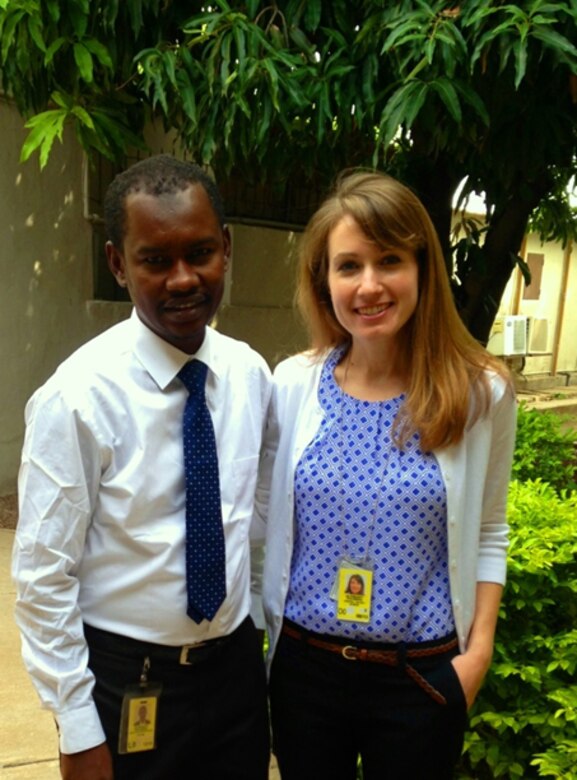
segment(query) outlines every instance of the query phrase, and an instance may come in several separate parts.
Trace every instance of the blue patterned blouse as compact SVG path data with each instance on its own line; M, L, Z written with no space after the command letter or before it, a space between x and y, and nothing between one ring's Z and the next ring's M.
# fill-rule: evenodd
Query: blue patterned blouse
M334 378L334 370L342 355L344 348L338 348L329 355L323 368L319 389L319 400L325 415L316 435L301 457L295 472L295 512L297 527L291 569L291 581L284 614L296 623L314 632L369 641L392 642L417 642L442 638L454 629L447 562L446 499L444 483L434 454L421 452L419 436L415 433L401 451L392 443L391 430L404 396L381 402L360 401L343 392ZM367 561L374 573L370 623L339 621L336 616L336 601L330 596L342 558L361 564Z

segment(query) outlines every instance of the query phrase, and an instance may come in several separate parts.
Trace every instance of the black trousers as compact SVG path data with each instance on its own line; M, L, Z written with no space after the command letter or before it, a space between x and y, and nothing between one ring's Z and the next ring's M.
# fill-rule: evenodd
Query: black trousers
M177 650L140 642L84 626L90 653L89 665L96 678L94 698L113 757L115 780L161 780L185 778L194 780L267 780L269 760L269 729L262 647L252 621L248 618L226 641L190 652L191 665L180 665ZM149 679L151 683L162 683L162 690L158 705L156 750L119 755L118 748L121 706L126 686L138 684L145 656L150 659Z
M282 635L272 664L270 690L273 748L276 755L282 780L355 780L358 755L362 758L364 780L449 780L461 753L466 722L466 702L458 677L450 662L458 650L411 661L411 665L446 698L446 704L438 703L400 668L362 661L349 661L341 656Z

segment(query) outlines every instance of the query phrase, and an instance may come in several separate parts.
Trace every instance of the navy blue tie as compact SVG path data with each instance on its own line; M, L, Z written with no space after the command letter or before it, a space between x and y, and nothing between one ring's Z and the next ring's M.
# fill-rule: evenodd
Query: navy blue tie
M212 620L226 596L225 545L222 521L217 452L213 425L205 399L205 384L208 367L197 359L187 363L177 374L189 392L183 416L183 435L186 490L186 566L188 603L187 614L198 624L204 619Z

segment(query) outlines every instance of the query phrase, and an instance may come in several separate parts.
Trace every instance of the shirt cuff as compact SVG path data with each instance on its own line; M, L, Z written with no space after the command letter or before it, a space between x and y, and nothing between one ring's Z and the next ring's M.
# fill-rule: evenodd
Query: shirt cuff
M61 753L66 754L77 753L97 746L107 741L95 706L92 702L79 709L70 710L56 715L59 732L59 744Z

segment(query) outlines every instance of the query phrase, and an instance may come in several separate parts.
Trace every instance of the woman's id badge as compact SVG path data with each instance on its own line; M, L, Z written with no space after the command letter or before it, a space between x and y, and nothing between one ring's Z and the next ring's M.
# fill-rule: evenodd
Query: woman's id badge
M337 606L337 616L339 620L367 623L370 622L370 610L372 590L373 570L353 565L344 560L338 570Z

